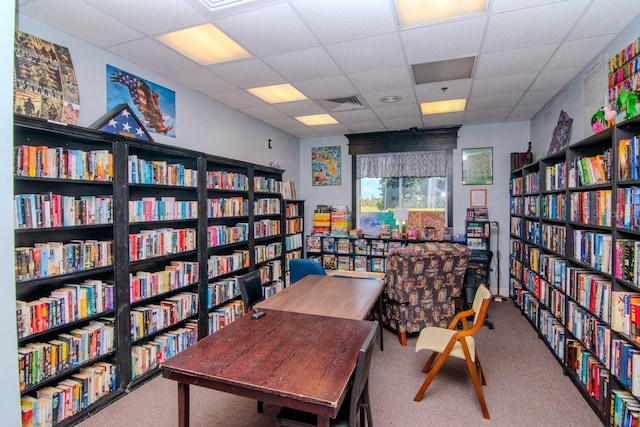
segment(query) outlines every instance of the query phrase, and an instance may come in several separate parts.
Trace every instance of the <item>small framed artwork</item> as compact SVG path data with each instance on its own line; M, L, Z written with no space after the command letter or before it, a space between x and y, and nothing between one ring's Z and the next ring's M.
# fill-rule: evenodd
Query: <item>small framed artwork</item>
M487 208L487 189L471 189L470 192L470 208Z
M492 147L487 147L483 148L478 148L462 149L462 185L493 185L492 156Z

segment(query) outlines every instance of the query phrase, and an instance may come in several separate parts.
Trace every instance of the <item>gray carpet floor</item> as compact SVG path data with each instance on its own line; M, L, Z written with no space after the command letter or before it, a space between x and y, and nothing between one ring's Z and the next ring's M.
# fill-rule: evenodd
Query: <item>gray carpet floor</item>
M412 400L426 376L420 372L428 356L427 352L415 352L415 337L409 337L407 347L402 347L392 331L384 330L384 352L377 346L373 357L370 375L370 390L374 425L378 427L399 426L461 426L476 425L499 426L601 426L602 424L568 377L563 375L561 367L511 300L491 303L488 317L496 325L493 331L484 326L477 337L478 350L488 384L483 388L491 419L486 421L483 417L464 361L449 358L420 403ZM143 426L166 427L177 425L177 383L158 376L79 424L83 427ZM257 413L255 401L240 397L197 387L191 387L191 427L257 427L274 425L274 416L278 408L266 404L264 413Z

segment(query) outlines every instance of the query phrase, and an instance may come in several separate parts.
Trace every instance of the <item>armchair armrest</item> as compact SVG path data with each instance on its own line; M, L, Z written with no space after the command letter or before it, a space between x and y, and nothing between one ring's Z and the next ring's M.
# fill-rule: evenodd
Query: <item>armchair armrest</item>
M475 313L473 309L470 309L463 311L456 314L452 320L448 327L448 329L455 329L457 326L458 322L462 321L464 329L468 329L467 318L474 315Z

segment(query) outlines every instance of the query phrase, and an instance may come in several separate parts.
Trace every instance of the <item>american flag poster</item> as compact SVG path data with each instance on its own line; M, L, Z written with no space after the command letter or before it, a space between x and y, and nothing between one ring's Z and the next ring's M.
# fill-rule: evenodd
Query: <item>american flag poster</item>
M176 136L175 113L175 92L137 76L107 64L107 109L109 110L123 103L128 104L149 132L174 137Z
M41 118L53 121L72 124L77 124L79 115L79 94L78 85L70 54L69 49L20 31L15 31L14 113Z

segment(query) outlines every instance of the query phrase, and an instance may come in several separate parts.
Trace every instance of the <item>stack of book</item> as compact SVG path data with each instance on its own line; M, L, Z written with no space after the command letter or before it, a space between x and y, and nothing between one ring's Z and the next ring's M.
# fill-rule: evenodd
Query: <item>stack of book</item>
M331 234L335 236L348 236L351 228L351 213L348 207L344 205L334 205L332 209L331 216Z

